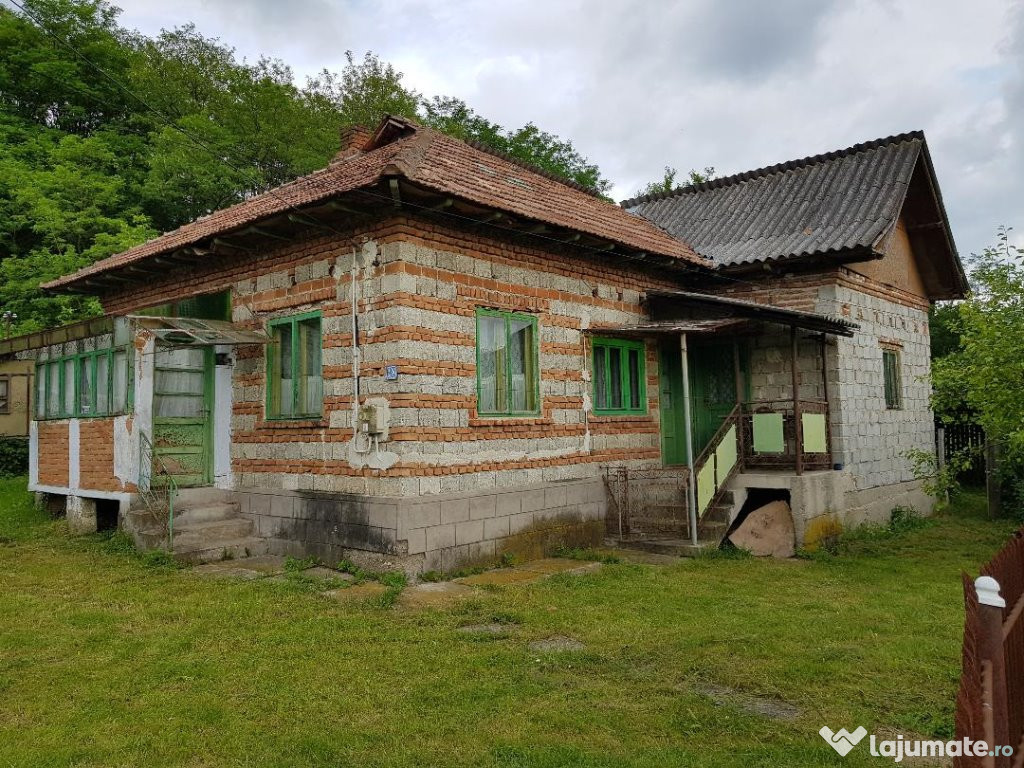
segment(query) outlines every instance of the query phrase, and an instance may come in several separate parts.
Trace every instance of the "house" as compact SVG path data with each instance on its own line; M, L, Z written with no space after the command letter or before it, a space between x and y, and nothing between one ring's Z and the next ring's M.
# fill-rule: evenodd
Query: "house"
M718 543L733 520L759 498L787 498L800 544L864 519L882 519L895 505L929 506L904 455L909 448L933 449L932 416L928 406L928 305L963 294L964 283L923 134L907 134L618 205L491 151L394 117L372 130L348 129L330 166L54 281L47 290L98 295L111 327L98 334L85 328L37 349L36 408L31 427L31 489L63 505L74 528L88 531L120 522L143 546L168 546L191 560L266 551L396 563L413 572L491 562L508 552L529 558L559 546L590 546L610 535L626 542Z
M35 367L30 361L20 360L13 358L0 360L0 438L20 438L27 439L31 420L30 407L31 378Z

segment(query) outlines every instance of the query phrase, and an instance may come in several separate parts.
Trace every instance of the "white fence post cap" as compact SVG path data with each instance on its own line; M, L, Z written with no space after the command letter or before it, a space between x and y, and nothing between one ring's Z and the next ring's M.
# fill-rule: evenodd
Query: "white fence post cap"
M974 582L979 604L1002 608L1005 608L1006 604L1005 600L1000 594L1000 585L995 579L989 576L980 576Z

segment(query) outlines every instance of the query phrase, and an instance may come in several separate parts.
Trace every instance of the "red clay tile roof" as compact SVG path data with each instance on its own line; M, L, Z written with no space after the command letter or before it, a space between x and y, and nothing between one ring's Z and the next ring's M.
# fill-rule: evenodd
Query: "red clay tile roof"
M409 121L387 118L364 153L333 161L329 166L243 202L215 212L119 254L103 259L74 273L43 285L44 290L66 288L89 277L185 247L302 206L310 205L350 191L375 185L382 177L399 176L420 186L518 216L612 241L627 248L680 259L687 262L710 267L710 262L651 222L612 203L499 156ZM386 127L406 133L387 143Z

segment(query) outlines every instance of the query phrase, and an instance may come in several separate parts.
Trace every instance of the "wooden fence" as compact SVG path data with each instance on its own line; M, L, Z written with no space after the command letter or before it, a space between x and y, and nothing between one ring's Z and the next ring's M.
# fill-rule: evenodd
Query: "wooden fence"
M989 746L1008 745L1013 747L1013 755L962 756L954 759L955 768L1018 768L1024 765L1024 621L1020 618L1024 610L1024 527L981 569L982 575L973 581L964 573L965 620L960 687L956 703L955 726L957 739L985 740Z

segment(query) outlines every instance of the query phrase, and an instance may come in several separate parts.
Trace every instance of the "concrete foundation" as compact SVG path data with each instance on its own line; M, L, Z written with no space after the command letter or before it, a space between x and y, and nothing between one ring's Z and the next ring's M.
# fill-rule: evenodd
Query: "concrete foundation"
M855 477L848 471L818 471L799 474L784 472L750 472L738 474L730 483L730 487L744 497L752 489L781 489L789 492L794 528L795 547L812 547L846 529L866 523L885 523L889 521L892 509L896 507L908 507L925 516L933 511L934 500L922 490L920 481L911 481L857 491Z
M268 539L273 554L314 555L331 564L347 558L367 568L400 568L411 574L432 570L451 572L467 567L496 564L507 554L523 560L546 556L560 547L585 547L600 544L605 534L606 496L601 479L591 479L409 498L247 488L236 492L243 515L254 521L257 534Z

